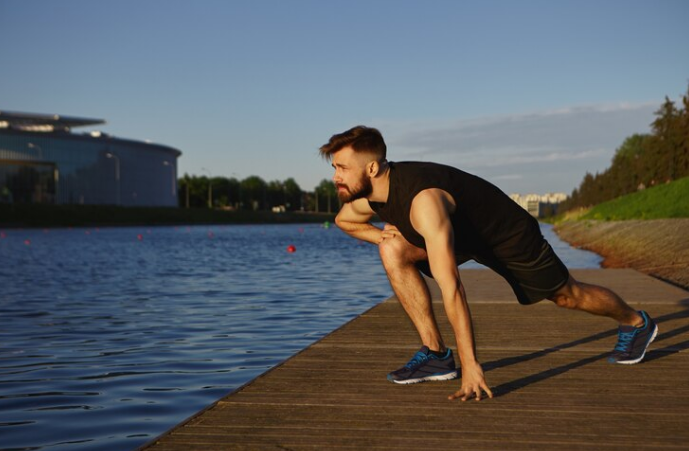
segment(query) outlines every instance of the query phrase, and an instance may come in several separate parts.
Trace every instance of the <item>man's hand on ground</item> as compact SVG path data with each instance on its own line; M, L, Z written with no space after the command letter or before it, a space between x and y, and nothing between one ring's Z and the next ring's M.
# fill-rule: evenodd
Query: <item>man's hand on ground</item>
M463 402L475 396L476 401L481 401L483 390L487 394L488 398L493 398L493 394L486 382L481 366L479 364L467 368L462 366L461 373L462 371L462 380L461 389L448 397L449 400L454 400L460 397Z

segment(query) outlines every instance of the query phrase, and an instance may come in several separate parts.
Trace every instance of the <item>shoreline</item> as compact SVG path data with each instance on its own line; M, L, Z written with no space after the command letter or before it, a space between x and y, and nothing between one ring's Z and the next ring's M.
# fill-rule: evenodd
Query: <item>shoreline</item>
M554 229L558 236L572 246L596 252L604 258L602 268L631 268L685 289L689 291L689 218L673 219L611 221L607 222L603 221L585 220L563 222L555 225Z
M193 209L174 207L134 207L83 205L20 205L0 204L0 227L7 229L32 228L154 226L215 225L248 224L278 224L334 222L336 213L327 213L294 211L275 213L268 211L229 211L197 208Z

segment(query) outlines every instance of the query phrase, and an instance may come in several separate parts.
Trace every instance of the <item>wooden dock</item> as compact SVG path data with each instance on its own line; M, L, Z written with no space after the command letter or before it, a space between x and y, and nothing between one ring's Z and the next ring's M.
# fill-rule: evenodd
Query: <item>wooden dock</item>
M661 329L644 362L633 366L607 364L606 358L616 342L616 325L608 319L560 309L547 301L528 307L518 305L508 285L488 270L463 270L462 274L474 320L478 354L496 398L480 401L447 401L447 396L459 388L459 380L402 386L387 382L386 373L405 364L420 345L413 327L394 298L387 300L241 388L145 447L146 451L233 450L547 450L689 450L689 292L631 270L572 270L577 279L610 287L636 308L648 310ZM435 286L435 310L447 344L456 347Z

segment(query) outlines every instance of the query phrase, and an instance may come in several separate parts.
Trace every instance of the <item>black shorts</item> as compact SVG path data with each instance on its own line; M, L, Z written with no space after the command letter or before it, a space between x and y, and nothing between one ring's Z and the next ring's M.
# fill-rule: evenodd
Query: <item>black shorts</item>
M490 268L502 276L511 286L519 302L524 305L533 304L551 296L567 283L569 276L569 272L564 264L555 253L547 241L543 240L541 251L536 259L529 261L514 261L504 262L493 257L480 256L457 256L458 266L471 259ZM421 261L416 264L417 268L425 275L432 278L429 261Z

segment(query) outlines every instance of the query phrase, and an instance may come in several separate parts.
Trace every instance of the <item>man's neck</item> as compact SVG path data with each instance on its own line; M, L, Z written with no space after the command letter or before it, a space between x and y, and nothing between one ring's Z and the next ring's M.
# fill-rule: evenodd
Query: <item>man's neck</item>
M389 195L390 177L390 166L387 162L383 173L372 179L372 183L373 189L371 195L366 198L371 202L386 203Z

